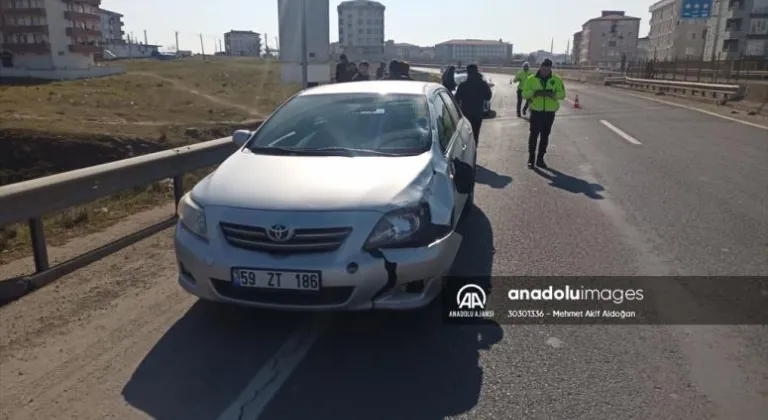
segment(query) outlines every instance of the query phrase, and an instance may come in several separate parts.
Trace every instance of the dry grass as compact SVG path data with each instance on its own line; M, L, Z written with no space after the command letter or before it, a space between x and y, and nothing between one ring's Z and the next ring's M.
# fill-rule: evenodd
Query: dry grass
M301 87L280 84L280 66L274 61L253 59L217 58L206 62L197 57L172 61L144 60L123 61L115 64L126 68L126 74L95 79L24 86L0 86L0 129L31 129L46 137L58 136L69 141L80 141L78 134L104 134L110 136L127 136L172 146L220 137L267 114ZM131 214L172 201L172 189L169 182L163 182L125 192L44 217L45 235L50 245L60 245L72 238L104 229ZM29 233L25 224L0 227L0 264L31 254ZM58 171L59 164L41 159L39 169L25 170L25 177L43 176ZM190 188L211 169L186 175L185 187ZM188 127L198 128L193 136L188 133ZM66 153L77 153L77 148L70 147Z
M173 189L171 180L167 180L139 188L126 191L57 213L45 216L43 222L48 246L56 246L64 244L70 239L102 230L118 222L129 215L156 207L173 201ZM29 229L26 224L19 224L0 228L0 265L31 254L31 241ZM185 191L189 191L193 186L213 170L213 168L205 168L185 175L184 182Z
M165 133L175 134L177 127L192 126L196 127L255 119L267 114L300 88L296 85L280 84L280 68L278 62L266 60L221 59L207 62L195 57L173 61L141 60L124 61L117 64L126 68L126 74L86 80L59 82L29 86L0 86L0 118L3 122L3 128L21 128L66 134L97 133L134 136L155 139Z

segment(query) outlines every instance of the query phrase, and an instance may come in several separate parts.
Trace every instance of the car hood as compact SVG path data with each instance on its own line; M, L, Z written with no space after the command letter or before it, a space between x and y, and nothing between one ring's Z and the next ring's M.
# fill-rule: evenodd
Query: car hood
M431 151L417 156L395 157L282 156L261 155L238 151L219 166L212 174L196 185L192 192L193 199L205 206L223 206L270 210L342 210L387 208L415 201L432 178Z

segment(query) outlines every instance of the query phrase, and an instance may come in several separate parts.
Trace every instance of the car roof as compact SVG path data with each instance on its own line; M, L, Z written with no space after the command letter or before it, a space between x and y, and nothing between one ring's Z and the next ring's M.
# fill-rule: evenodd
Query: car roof
M309 89L299 93L299 96L304 96L328 94L363 93L396 94L408 94L423 95L438 85L434 83L415 81L378 80L376 81L361 81L331 84L323 85Z

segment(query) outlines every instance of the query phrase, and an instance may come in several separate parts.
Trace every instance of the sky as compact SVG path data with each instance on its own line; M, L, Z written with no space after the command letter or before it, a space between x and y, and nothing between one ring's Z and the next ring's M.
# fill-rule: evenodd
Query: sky
M544 0L540 2L515 0L379 0L386 6L385 19L385 39L426 46L452 39L471 38L501 40L513 43L515 53L526 53L541 49L548 51L553 38L555 54L565 52L568 42L586 20L599 16L601 10L624 10L627 15L641 18L641 34L648 34L650 16L648 9L655 0ZM278 31L277 0L102 0L102 8L124 14L125 32L142 42L146 30L148 43L167 47L175 45L175 31L179 32L180 49L201 52L200 33L206 53L214 52L223 41L223 34L231 30L253 30L266 36L267 45L275 48ZM338 39L336 7L341 1L330 0L330 42Z

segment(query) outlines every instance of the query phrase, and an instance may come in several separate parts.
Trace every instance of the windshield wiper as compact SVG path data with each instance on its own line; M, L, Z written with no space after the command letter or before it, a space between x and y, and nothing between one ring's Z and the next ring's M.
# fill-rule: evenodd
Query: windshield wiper
M273 146L269 147L252 147L248 149L253 153L269 155L276 155L297 156L301 156L312 155L315 153L310 153L312 149L300 149Z
M376 150L368 149L351 148L347 147L322 147L324 148L312 149L308 149L319 154L326 155L332 155L355 156L363 155L374 156L401 156L397 153L385 152Z

